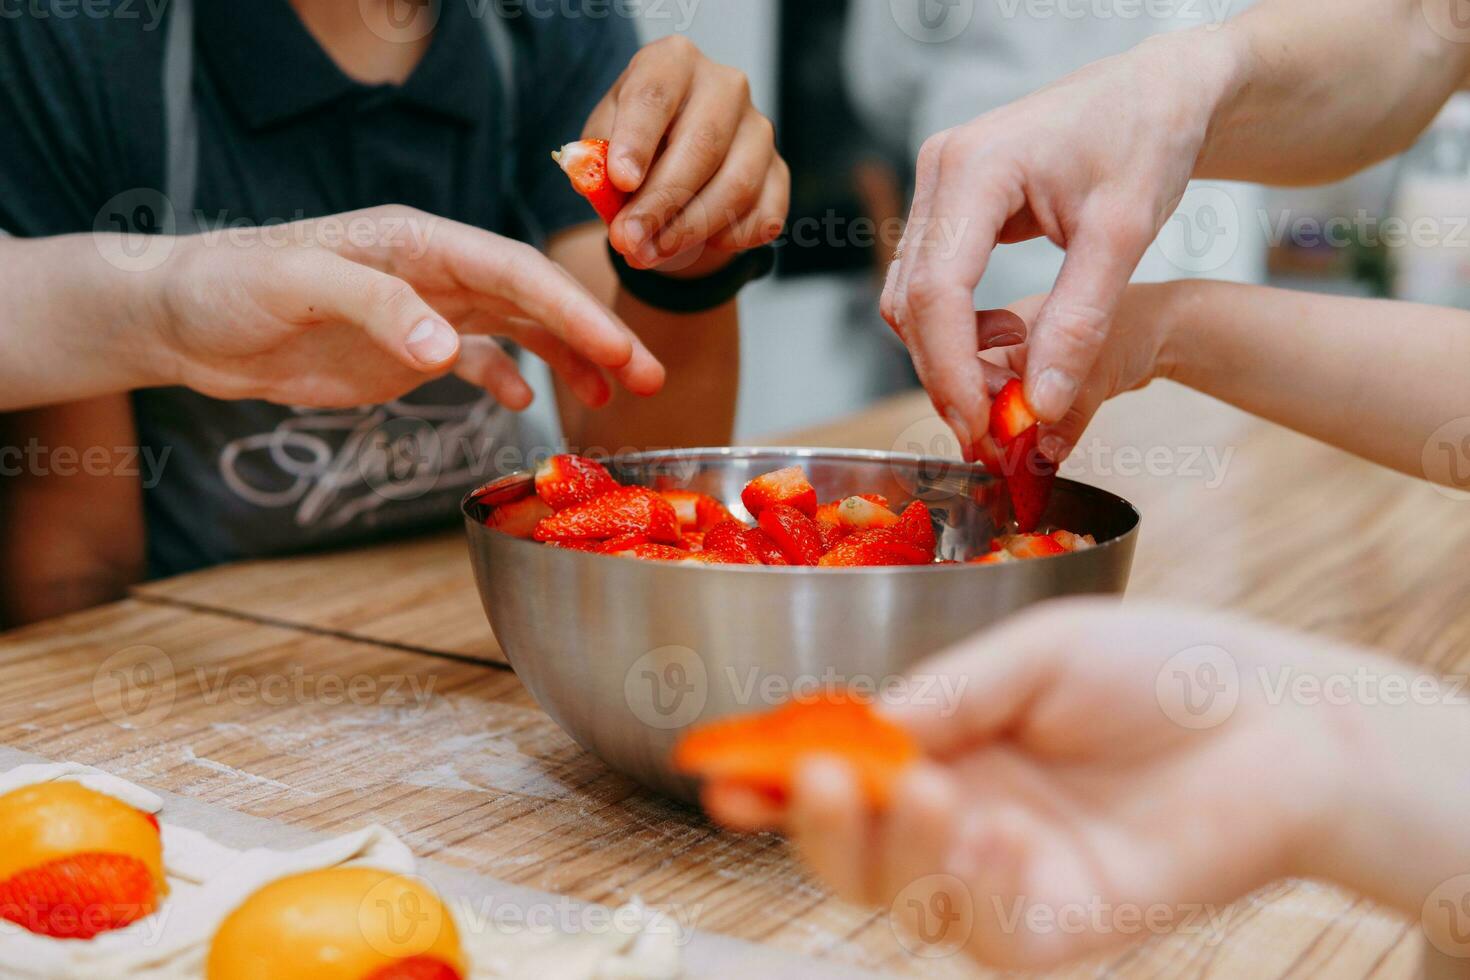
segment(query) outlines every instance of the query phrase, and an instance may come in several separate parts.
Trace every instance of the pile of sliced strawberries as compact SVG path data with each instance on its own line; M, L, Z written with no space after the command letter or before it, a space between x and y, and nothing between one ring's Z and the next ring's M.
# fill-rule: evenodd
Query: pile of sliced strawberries
M936 562L937 539L929 508L918 500L896 513L881 494L861 494L822 504L802 468L794 466L763 474L744 486L740 500L755 520L754 526L736 519L718 499L696 491L621 485L599 462L571 454L551 458L534 473L535 495L493 509L485 524L506 534L562 548L641 559L709 564L829 567L866 567L924 565ZM1062 553L1090 545L1092 541L1060 530L1053 535L1020 535L994 543L992 553L974 561L985 564ZM1047 543L1010 547L1008 543L1034 540Z
M1097 545L1092 535L1077 535L1069 531L1059 530L1048 534L1034 533L1014 535L993 539L990 553L969 560L973 564L1000 564L1027 559L1047 557L1087 550Z

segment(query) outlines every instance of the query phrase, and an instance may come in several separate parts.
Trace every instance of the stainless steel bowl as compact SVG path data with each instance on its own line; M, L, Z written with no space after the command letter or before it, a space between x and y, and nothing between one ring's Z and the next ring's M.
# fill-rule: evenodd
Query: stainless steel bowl
M533 493L531 474L523 471L466 497L463 506L474 570L483 606L514 670L540 704L576 741L616 770L668 795L692 801L695 787L668 767L670 750L685 727L731 713L764 709L807 687L836 683L859 686L888 684L919 660L1038 600L1064 595L1123 592L1131 564L1140 515L1128 502L1103 490L1059 479L1046 518L1049 525L1096 536L1098 548L1051 558L1003 564L854 569L773 568L648 562L553 548L494 532L482 524L491 507ZM619 457L610 467L621 481L657 487L685 487L714 495L745 518L738 496L745 482L762 473L795 463L804 467L823 500L864 492L884 493L896 507L922 499L934 512L942 557L961 560L984 553L1007 517L1002 486L976 465L919 456L819 449L695 449Z

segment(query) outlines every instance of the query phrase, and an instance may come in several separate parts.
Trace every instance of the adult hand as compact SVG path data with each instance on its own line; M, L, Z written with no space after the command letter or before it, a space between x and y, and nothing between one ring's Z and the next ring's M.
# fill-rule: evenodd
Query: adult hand
M1191 44L1161 39L1087 67L1019 101L928 139L919 155L912 213L882 295L882 314L911 349L920 379L972 458L987 427L988 400L976 354L973 294L995 246L1045 236L1068 252L1063 268L1035 323L1026 378L1026 397L1043 421L1059 421L1075 400L1107 335L1114 308L1138 261L1182 196L1206 136L1214 108L1228 90L1229 60L1207 36L1191 31Z
M1455 756L1441 748L1452 734L1470 732L1470 713L1434 680L1389 661L1232 618L1164 607L1124 607L1102 600L1073 600L1043 604L915 669L913 691L958 693L888 709L920 742L928 758L895 786L889 811L874 814L865 804L853 770L837 759L814 757L802 764L782 823L810 867L844 899L890 908L904 921L936 894L954 910L974 909L969 935L949 936L986 963L1008 968L1040 968L1138 937L1141 914L1154 909L1151 928L1220 928L1226 904L1273 879L1289 875L1326 875L1415 910L1432 883L1454 873L1463 801ZM1365 842L1404 823L1404 815L1438 825L1425 848L1379 859ZM712 786L705 799L715 817L744 829L772 818L756 800ZM1393 684L1425 684L1439 695L1440 710L1370 699ZM1436 777L1397 778L1406 760L1443 757ZM1368 695L1346 704L1337 695L1358 677L1369 678Z
M636 394L653 394L663 385L663 369L634 334L567 273L528 245L404 207L388 206L242 233L180 238L174 256L156 271L147 317L158 333L154 375L162 383L180 384L225 399L252 398L312 407L345 407L391 400L450 370L486 389L508 407L519 410L531 403L531 392L512 359L491 337L510 339L545 360L582 400L596 407L610 396L603 370Z
M683 36L674 35L643 47L589 118L584 135L610 138L609 169L614 185L634 195L610 227L610 241L635 267L684 269L691 254L700 259L703 272L729 260L731 254L773 241L784 227L790 197L790 172L775 148L773 124L753 106L748 78L739 70L712 62ZM716 253L706 257L694 252L707 244Z

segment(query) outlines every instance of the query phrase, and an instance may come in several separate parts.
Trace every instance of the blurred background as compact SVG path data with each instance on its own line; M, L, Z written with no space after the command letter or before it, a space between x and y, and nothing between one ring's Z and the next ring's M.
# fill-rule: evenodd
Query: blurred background
M902 229L912 185L912 164L925 137L1013 100L1091 61L1121 52L1154 34L1193 27L1212 29L1249 6L1242 0L781 0L643 0L637 6L645 40L683 32L715 59L741 67L751 78L756 104L777 122L780 146L793 169L793 209L775 277L746 290L739 439L814 425L916 384L906 354L877 314L881 277ZM1412 152L1341 184L1306 190L1219 183L1193 185L1138 270L1136 281L1207 277L1470 306L1470 232L1456 215L1469 215L1470 96L1457 97ZM1048 288L1060 267L1061 251L1044 241L1001 247L976 294L977 307L995 307Z

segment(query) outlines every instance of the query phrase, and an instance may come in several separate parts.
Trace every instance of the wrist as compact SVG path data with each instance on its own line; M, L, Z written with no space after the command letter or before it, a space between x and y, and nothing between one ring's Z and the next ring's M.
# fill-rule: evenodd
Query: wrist
M1167 139L1188 138L1194 150L1191 176L1200 177L1207 168L1212 141L1222 121L1245 86L1250 60L1249 47L1233 22L1216 27L1204 27L1162 35L1146 40L1130 52L1150 77L1150 89L1159 95L1153 100L1161 135Z
M739 253L722 251L707 245L676 257L658 266L654 267L649 271L677 280L697 280L714 274L727 267Z
M1199 321L1197 309L1200 304L1201 283L1192 279L1161 283L1129 286L1125 305L1139 304L1138 313L1129 310L1128 316L1144 318L1153 333L1154 355L1153 377L1174 381L1194 388L1200 364L1198 338L1194 335Z

